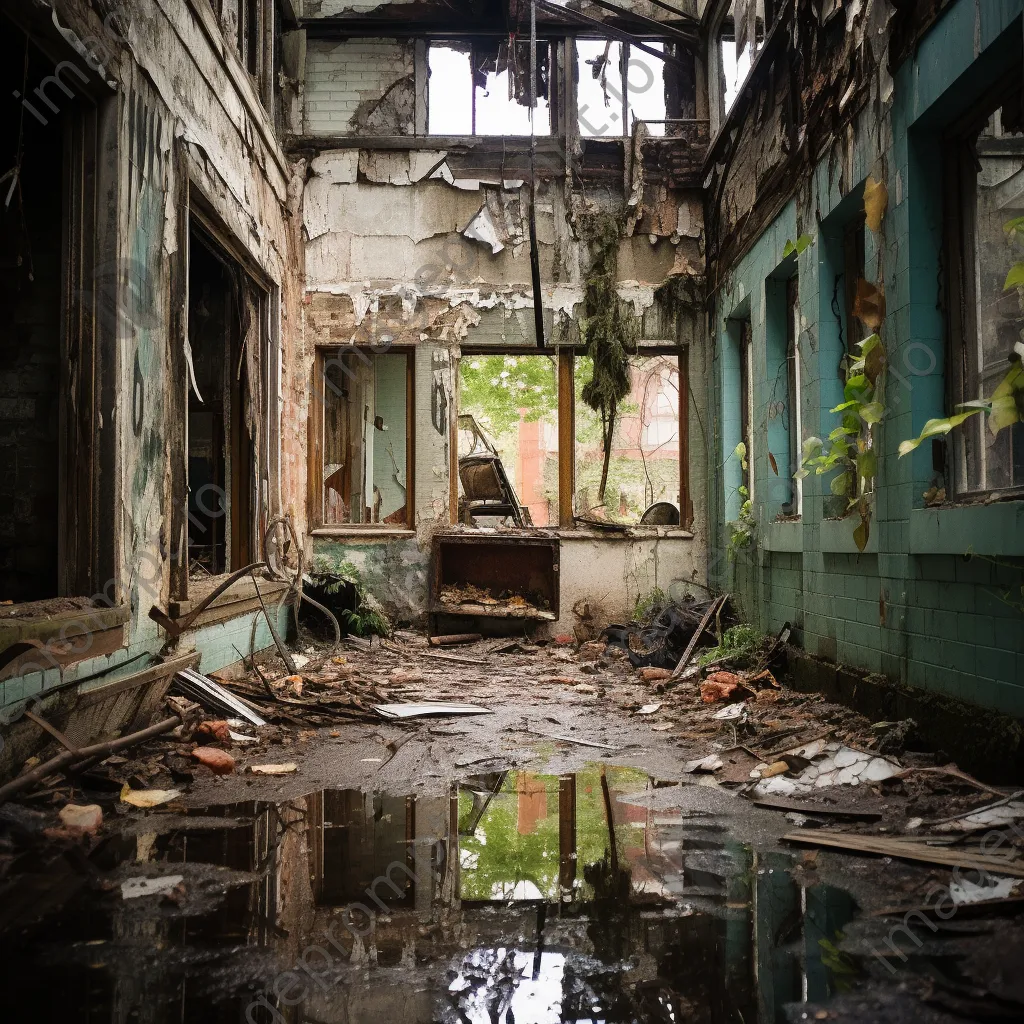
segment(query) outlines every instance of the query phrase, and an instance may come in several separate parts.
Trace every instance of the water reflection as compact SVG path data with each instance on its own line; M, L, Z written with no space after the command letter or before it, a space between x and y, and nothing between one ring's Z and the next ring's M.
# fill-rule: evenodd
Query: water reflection
M86 872L72 867L49 911L8 919L0 952L31 983L33 1020L65 1020L71 1008L87 1021L230 1021L341 1024L378 1021L471 1024L776 1021L786 1003L822 1000L851 980L851 966L836 950L837 935L856 910L850 897L834 888L801 885L787 857L757 855L719 820L665 808L657 783L641 770L597 765L574 775L554 776L512 771L468 777L448 795L431 798L330 789L279 806L240 805L165 819L151 814L154 831L106 843ZM168 896L123 900L118 886L125 877L183 874L182 886ZM45 984L59 964L64 985Z

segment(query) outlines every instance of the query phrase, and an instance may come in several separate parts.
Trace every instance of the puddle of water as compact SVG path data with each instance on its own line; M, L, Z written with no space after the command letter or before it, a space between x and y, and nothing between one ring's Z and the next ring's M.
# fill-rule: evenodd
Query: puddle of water
M640 769L597 766L563 777L512 770L466 778L449 795L434 798L326 790L280 805L245 804L142 819L143 832L110 840L86 863L64 858L52 864L19 863L22 898L0 911L0 955L30 993L34 1020L238 1022L513 1024L781 1020L785 1003L820 1002L853 981L853 966L835 947L837 936L856 911L851 897L834 887L802 885L786 856L757 854L708 811L673 809L656 782ZM121 881L140 876L156 879L179 875L183 881L166 894L122 899Z

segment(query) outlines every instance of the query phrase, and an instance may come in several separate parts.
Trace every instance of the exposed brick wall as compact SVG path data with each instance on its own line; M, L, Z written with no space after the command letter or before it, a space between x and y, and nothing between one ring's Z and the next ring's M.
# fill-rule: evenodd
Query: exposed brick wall
M413 134L415 124L414 93L414 49L411 43L381 39L354 39L341 42L330 40L311 40L307 47L306 64L304 133L319 135L340 135L352 133L357 129L374 134Z

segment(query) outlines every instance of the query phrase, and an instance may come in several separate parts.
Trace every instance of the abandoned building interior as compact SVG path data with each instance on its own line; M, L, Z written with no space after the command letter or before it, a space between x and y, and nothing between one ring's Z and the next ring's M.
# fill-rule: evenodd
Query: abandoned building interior
M383 1022L931 1021L1024 1019L1024 231L1024 0L3 0L0 4L0 482L0 948L23 985L12 1020Z

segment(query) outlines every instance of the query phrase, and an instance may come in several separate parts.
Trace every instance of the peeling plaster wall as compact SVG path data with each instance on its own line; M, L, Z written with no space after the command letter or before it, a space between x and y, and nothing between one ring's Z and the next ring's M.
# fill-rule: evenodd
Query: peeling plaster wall
M689 537L683 531L661 531L662 536L608 537L588 534L580 537L563 536L560 543L560 618L552 629L561 633L577 633L581 639L590 639L607 623L630 621L638 599L649 596L656 588L680 600L688 592L700 596L706 592L693 584L705 581L703 547L699 539Z
M425 614L431 538L449 523L449 428L455 409L456 364L463 346L535 346L527 214L531 190L519 177L525 150L507 150L502 138L469 138L447 151L428 135L373 148L373 134L409 135L426 124L425 92L414 93L408 119L383 131L354 121L412 82L425 81L424 51L411 42L382 39L322 40L310 37L307 52L302 148L309 161L302 197L306 273L302 356L293 370L297 379L312 380L315 348L388 343L415 347L415 532L382 537L343 528L318 529L311 541L317 554L358 565L376 597L402 620L419 619ZM704 209L699 189L669 188L657 177L634 192L640 201L619 244L617 292L638 319L642 340L689 347L691 364L690 451L703 453L703 337ZM567 175L557 139L544 139L536 209L545 334L549 344L579 343L579 319L591 255L576 226L583 212L605 210L626 219L626 182L622 172L604 168L590 181ZM605 601L617 617L636 601L636 587L649 589L704 572L706 537L703 500L704 456L694 455L690 476L696 516L693 536L641 536L629 542L566 539L562 603L571 619L571 604L594 588L618 595ZM376 11L379 5L327 1L305 6L310 18ZM682 282L672 301L656 298L657 290L670 281ZM362 148L328 140L358 134Z
M117 503L100 526L116 534L117 576L104 591L131 607L124 648L107 657L80 662L62 673L65 680L113 666L143 651L158 651L166 638L147 614L155 603L166 610L169 599L170 554L181 541L168 535L172 507L186 496L171 492L172 466L186 455L172 446L176 425L169 420L170 395L183 384L172 372L171 355L183 342L174 332L175 318L186 301L183 281L172 282L172 266L180 257L188 232L188 190L222 223L224 232L272 286L271 335L279 338L283 390L288 391L299 339L302 265L296 181L252 82L209 7L203 0L161 0L133 5L121 13L122 38L103 28L98 15L81 0L59 3L56 18L80 54L104 54L104 73L112 87L109 104L117 123L116 264L98 268L97 278L117 282L111 310L97 308L97 316L117 325L116 403L99 411L99 422L117 433ZM41 690L50 680L37 676L19 681L24 695ZM179 650L194 644L201 650L212 633L183 637ZM225 664L222 650L204 655L204 668ZM283 432L295 431L293 409L283 416ZM277 506L276 479L272 479L271 501ZM246 647L250 618L245 620Z

